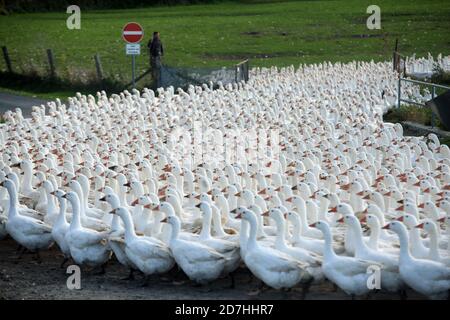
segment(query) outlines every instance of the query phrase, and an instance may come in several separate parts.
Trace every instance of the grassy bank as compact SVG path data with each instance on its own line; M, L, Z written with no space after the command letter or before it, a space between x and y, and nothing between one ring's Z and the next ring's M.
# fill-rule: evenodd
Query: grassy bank
M48 71L46 49L53 48L57 72L61 79L78 82L88 82L95 78L94 54L98 53L101 57L105 76L113 82L126 83L130 81L131 59L125 55L121 29L127 21L136 21L143 25L145 32L144 46L153 30L160 30L166 52L163 62L171 66L192 67L207 67L230 66L243 59L250 58L252 66L282 66L325 61L380 60L390 59L395 38L399 38L400 51L406 55L415 53L419 56L428 54L449 53L448 31L450 27L450 2L440 1L401 0L393 1L381 0L376 3L381 7L382 30L367 30L366 25L366 9L370 1L349 0L345 1L266 1L250 4L238 4L231 2L183 6L139 8L135 9L87 11L82 9L81 30L67 30L66 25L67 14L63 12L15 14L0 17L0 45L8 46L14 71L18 73L45 75ZM148 67L149 58L145 49L137 59L137 67L140 73ZM0 70L6 70L5 62L0 58Z

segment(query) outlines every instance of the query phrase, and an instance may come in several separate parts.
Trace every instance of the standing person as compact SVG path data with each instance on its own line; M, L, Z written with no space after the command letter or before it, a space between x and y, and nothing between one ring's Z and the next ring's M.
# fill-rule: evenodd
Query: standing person
M150 53L150 63L152 70L152 78L154 79L157 89L160 85L161 69L161 56L163 56L164 52L162 43L160 39L160 34L156 30L153 34L153 38L149 41L147 46L148 46Z

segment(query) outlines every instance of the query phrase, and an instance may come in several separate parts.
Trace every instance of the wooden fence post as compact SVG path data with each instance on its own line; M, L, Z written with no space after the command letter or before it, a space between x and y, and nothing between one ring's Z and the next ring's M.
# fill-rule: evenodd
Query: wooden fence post
M12 68L11 61L9 56L8 51L6 46L2 46L2 49L5 62L7 69L8 72L11 73L12 73Z
M99 82L102 82L103 80L103 72L100 57L98 54L95 54L94 57L96 69L97 75Z
M56 78L56 74L54 61L54 57L52 49L47 49L47 56L49 64L50 70L50 77L54 78L55 76Z
M394 71L398 71L398 42L398 38L396 38L395 43L395 45L393 55L393 67Z

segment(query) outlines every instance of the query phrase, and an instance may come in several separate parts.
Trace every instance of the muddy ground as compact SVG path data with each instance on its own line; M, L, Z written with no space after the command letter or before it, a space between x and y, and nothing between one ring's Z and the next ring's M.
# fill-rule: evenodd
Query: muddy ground
M220 279L209 285L198 288L188 281L182 281L186 279L182 273L176 274L176 281L166 278L151 279L147 287L142 287L143 277L137 273L135 280L121 280L128 275L128 271L120 265L117 261L113 260L108 264L105 275L98 275L93 271L81 271L81 290L69 290L66 285L67 278L66 269L60 269L62 258L56 248L41 253L42 262L38 262L34 254L27 253L18 258L17 245L12 239L8 238L0 241L0 299L197 299L290 299L297 300L302 298L301 290L288 292L283 292L275 290L267 290L256 296L250 295L259 285L259 281L252 276L247 269L243 267L236 272L236 284L235 289L229 288L230 279ZM311 286L310 292L306 295L306 299L351 299L341 290L334 291L332 283L327 282L323 284ZM400 299L397 295L379 292L370 297L372 299ZM420 295L408 290L408 299L423 299Z

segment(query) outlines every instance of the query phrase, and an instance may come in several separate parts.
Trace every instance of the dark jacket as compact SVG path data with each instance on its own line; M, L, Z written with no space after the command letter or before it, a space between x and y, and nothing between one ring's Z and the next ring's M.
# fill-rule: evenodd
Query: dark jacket
M150 51L151 56L154 57L162 56L164 54L162 42L158 39L154 39L149 41L148 45L147 45Z

